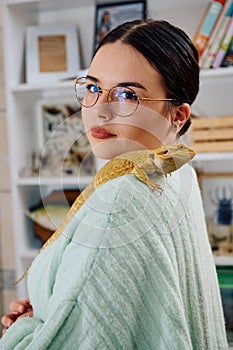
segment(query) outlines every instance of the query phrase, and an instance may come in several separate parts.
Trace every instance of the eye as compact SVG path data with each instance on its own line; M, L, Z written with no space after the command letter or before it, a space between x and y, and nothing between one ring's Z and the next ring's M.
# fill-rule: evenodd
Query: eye
M98 93L99 91L99 89L97 85L95 84L87 84L86 87L87 92L90 93Z
M119 99L131 101L137 101L138 97L137 99L137 94L132 90L126 89L122 89L122 88L116 92L115 97L117 97Z

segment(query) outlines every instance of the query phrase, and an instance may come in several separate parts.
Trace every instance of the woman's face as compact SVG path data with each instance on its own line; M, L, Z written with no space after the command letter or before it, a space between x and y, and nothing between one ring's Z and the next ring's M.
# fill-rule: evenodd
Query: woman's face
M171 127L171 117L169 114L166 101L140 101L137 110L131 115L127 117L122 117L114 114L109 107L107 100L107 90L115 86L125 84L134 90L140 98L146 97L153 98L166 98L166 94L161 82L161 76L137 50L130 46L117 41L117 42L104 45L99 50L93 59L88 72L88 76L103 90L94 106L89 108L83 107L82 114L85 130L93 151L96 156L100 158L109 159L122 153L135 150L146 149L155 149L164 144L175 142L176 135Z

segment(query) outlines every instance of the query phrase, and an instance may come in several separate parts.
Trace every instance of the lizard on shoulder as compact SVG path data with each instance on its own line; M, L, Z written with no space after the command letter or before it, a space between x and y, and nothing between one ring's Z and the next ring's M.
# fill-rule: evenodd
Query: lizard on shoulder
M126 174L134 174L139 180L143 182L152 189L162 193L162 189L159 184L154 183L149 177L152 175L163 176L170 174L181 167L192 159L195 155L195 151L184 144L170 144L154 150L142 150L127 152L113 158L99 170L91 182L81 193L76 199L63 222L49 239L45 243L40 250L43 250L46 246L59 237L64 228L75 214L81 207L95 190L97 188L108 181Z

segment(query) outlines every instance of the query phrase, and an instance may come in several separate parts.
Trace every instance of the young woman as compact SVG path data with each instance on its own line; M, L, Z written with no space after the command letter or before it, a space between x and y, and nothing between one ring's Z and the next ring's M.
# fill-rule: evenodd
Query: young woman
M169 177L155 178L163 190L161 196L131 174L111 179L97 188L70 220L59 237L37 256L30 270L28 278L29 300L11 302L11 313L1 318L5 329L0 344L0 349L66 349L73 350L108 349L209 350L227 349L222 308L217 278L208 239L200 194L195 174L190 165L186 164ZM82 114L86 132L96 157L110 159L124 152L146 149L155 149L163 145L174 143L190 126L190 106L196 97L199 86L199 72L197 52L191 41L182 30L164 21L148 20L126 23L118 27L105 36L96 51L86 77L78 78L76 84L77 99L83 104Z

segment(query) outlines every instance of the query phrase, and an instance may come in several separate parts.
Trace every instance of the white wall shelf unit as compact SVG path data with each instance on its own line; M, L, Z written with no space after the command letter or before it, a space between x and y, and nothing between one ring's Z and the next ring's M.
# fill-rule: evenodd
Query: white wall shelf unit
M16 256L16 277L21 276L31 259L35 256L41 243L34 237L32 221L25 217L25 209L37 203L42 195L59 186L83 188L92 180L91 176L76 178L72 176L60 178L52 177L38 178L33 176L24 178L19 176L21 169L26 166L29 153L34 150L37 131L35 122L36 114L36 104L38 100L45 97L74 96L74 81L69 81L47 84L27 84L25 76L25 33L27 26L34 25L71 23L77 25L81 63L81 69L86 69L90 63L93 50L95 10L95 0L3 0L3 32L6 91L7 113L9 137L9 148L10 156L13 214ZM233 69L217 69L219 70L202 71L201 76L201 86L198 98L193 108L193 112L203 111L205 116L224 114L233 114L231 98L233 83ZM172 2L168 0L158 1L148 0L148 13L149 17L165 19L183 28L190 36L194 35L199 20L209 0L176 0ZM211 161L218 170L218 162L232 163L233 158L232 153L227 154L209 154L197 155L197 161L203 163ZM17 286L18 298L27 296L25 280Z
M20 177L16 180L16 184L19 186L52 186L50 185L57 186L72 186L80 188L84 188L85 187L90 183L93 178L93 176L68 177L68 176L62 178L54 177L39 177L33 176L35 177L30 177L24 178Z

